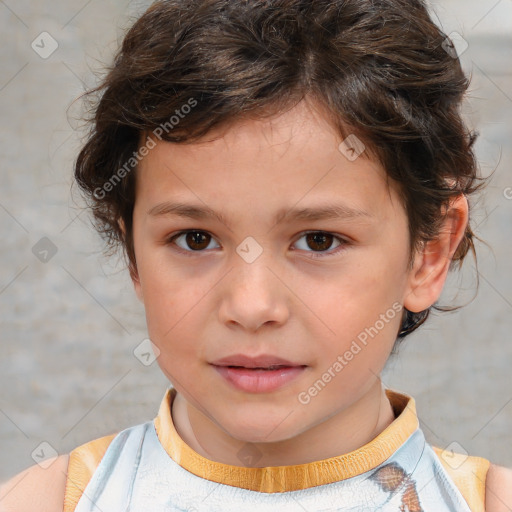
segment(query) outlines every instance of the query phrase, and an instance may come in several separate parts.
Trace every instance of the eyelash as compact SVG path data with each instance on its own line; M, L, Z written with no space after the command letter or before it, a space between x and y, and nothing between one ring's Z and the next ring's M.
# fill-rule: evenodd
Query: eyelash
M312 253L308 257L312 259L322 258L334 256L343 251L349 243L346 239L340 237L333 233L318 230L316 231L309 231L301 233L300 237L296 241L295 243L303 237L309 234L319 234L332 235L335 240L339 241L341 245L330 251L305 251ZM177 246L174 243L174 240L189 233L202 233L214 237L206 231L195 229L190 229L188 230L181 231L169 237L166 242L169 245L173 244L176 251L187 256L193 256L205 252L205 250L199 250L195 251L189 250L185 250Z

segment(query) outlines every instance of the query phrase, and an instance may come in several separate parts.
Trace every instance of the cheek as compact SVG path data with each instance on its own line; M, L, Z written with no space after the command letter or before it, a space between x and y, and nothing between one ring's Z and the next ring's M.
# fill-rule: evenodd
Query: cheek
M198 279L188 275L182 268L174 268L166 264L161 264L155 259L146 261L141 270L141 280L143 289L146 320L149 337L161 351L160 359L166 357L171 365L174 356L186 357L193 354L198 348L198 343L204 337L201 333L201 319L205 315L204 308L206 304L205 300L215 281L207 279Z
M310 282L304 284L303 289L308 291L303 303L314 305L312 309L322 322L316 324L326 335L319 338L325 340L325 353L344 353L355 342L361 347L365 347L375 340L379 340L376 356L385 355L389 345L395 338L400 323L401 311L401 283L399 265L391 261L386 261L382 258L361 258L360 262L348 271L339 273L337 277L321 283L316 287L312 287ZM362 354L363 350L357 357L361 360L370 354ZM354 351L359 350L355 346Z
M351 321L362 320L365 316L367 311L374 311L383 305L387 305L390 297L396 295L396 280L389 275L394 271L385 268L382 262L376 263L369 258L360 258L359 262L354 265L333 272L328 279L317 282L317 286L312 286L311 281L306 280L302 283L302 287L306 292L312 304L315 304L319 312L324 312L335 320L343 317L344 321Z
M144 298L144 305L148 330L151 338L157 345L162 343L164 337L171 333L179 323L179 319L185 315L185 309L187 301L186 290L182 281L172 277L164 265L160 265L156 257L142 258L138 266L141 285Z

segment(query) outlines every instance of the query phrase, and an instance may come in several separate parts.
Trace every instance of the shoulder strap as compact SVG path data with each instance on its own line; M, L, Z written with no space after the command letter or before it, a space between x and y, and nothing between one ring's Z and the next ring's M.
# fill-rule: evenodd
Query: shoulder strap
M466 501L472 512L485 512L485 499L486 477L490 464L489 460L480 457L470 456L452 452L449 457L450 461L449 463L441 456L444 450L438 447L432 446L442 465L452 479Z
M485 512L485 495L486 477L490 464L487 459L455 453L450 454L450 464L441 456L444 450L438 447L432 446L441 463L468 504L472 512ZM71 451L69 459L63 512L74 512L79 500L110 444L117 434L112 434L86 443Z
M74 512L77 505L82 495L92 476L99 464L111 442L117 434L112 434L86 443L76 448L70 452L64 502L64 507L63 512Z

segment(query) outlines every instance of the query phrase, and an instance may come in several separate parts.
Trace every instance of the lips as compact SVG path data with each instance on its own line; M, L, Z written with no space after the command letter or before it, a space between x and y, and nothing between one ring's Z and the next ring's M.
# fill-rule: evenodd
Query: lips
M211 363L213 366L223 366L243 368L254 369L260 369L273 370L286 367L301 367L306 365L293 362L276 356L264 354L262 355L253 357L242 354L237 354L219 359Z
M240 354L217 360L212 364L215 370L231 388L242 392L255 394L260 393L271 393L283 388L297 379L306 371L306 365L299 365L293 362L274 356L267 355L255 357L251 357Z

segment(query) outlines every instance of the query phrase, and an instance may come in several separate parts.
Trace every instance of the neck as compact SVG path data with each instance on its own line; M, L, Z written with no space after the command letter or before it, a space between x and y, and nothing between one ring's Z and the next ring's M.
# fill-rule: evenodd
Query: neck
M298 465L329 458L352 452L371 441L390 425L395 418L393 410L379 378L374 385L354 403L320 423L292 438L281 441L268 443L248 443L234 438L220 428L202 413L188 403L179 392L172 403L172 418L177 432L187 445L202 456L212 461L237 466L241 465L239 451L243 446L246 451L248 444L254 447L256 453L262 454L257 463L257 467Z

